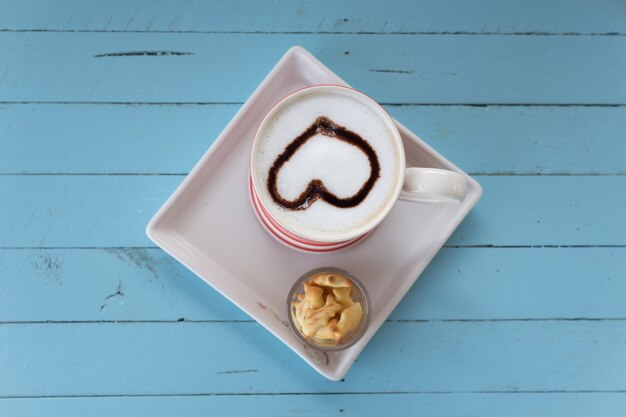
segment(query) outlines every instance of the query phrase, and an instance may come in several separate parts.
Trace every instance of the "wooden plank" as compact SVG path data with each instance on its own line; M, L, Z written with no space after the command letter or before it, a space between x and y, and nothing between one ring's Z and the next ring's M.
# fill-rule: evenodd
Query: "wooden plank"
M1 397L25 396L203 394L264 393L443 392L625 391L626 375L622 370L626 359L626 350L617 348L626 344L626 321L524 321L520 322L468 322L386 323L370 343L342 383L327 381L257 323L137 323L0 325Z
M0 96L2 101L157 102L243 102L290 46L301 44L354 86L383 103L504 104L626 104L626 36L541 36L333 35L84 33L2 32L0 36Z
M151 246L151 241L145 236L145 227L151 217L183 179L179 177L134 177L116 176L94 177L61 177L3 176L0 180L0 189L3 196L3 203L0 207L0 238L3 246Z
M128 248L124 249L108 249L6 250L0 251L0 265L4 266L1 280L4 291L0 292L0 322L15 321L34 321L119 320L251 320L248 316L211 288L171 257L159 249ZM23 300L31 300L27 305Z
M240 105L164 105L152 106L57 104L0 104L0 149L8 150L0 154L0 173L187 173L237 111ZM558 173L589 174L611 174L626 173L626 142L623 138L626 131L626 107L550 107L500 106L478 107L456 106L386 106L391 114L456 164L471 173L553 174Z
M565 318L612 319L626 318L626 303L622 303L626 288L626 248L553 248L544 250L517 248L444 248L391 315L390 320L487 320ZM251 320L246 315L160 249L127 248L123 249L64 249L0 250L0 262L2 266L0 300L0 322L91 321L146 321Z
M40 105L27 104L8 105L0 105L0 148L10 151L0 153L0 169L2 173L187 173L211 144L238 110L241 105L211 105L205 106L183 105L152 106L88 105L81 104L65 105L52 104Z
M153 246L144 233L145 225L183 179L177 176L19 176L0 176L0 193L3 197L3 203L0 207L0 247L110 247ZM477 176L484 189L484 194L480 202L448 242L449 245L626 245L626 223L622 221L626 198L626 194L618 192L626 188L626 176L556 176L548 177L526 176Z
M617 197L626 186L626 177L580 177L570 176L548 177L478 177L485 193L478 205L447 242L450 245L580 245L625 245L626 223L621 220L626 202Z
M626 405L626 393L529 393L506 394L499 393L461 394L374 394L360 395L350 394L328 395L313 394L309 395L247 395L140 397L78 398L0 399L0 408L13 417L45 415L49 417L61 417L84 416L103 417L129 415L149 415L153 417L180 415L191 417L211 415L250 416L250 410L256 410L257 414L278 417L306 414L343 417L348 416L377 417L383 409L386 414L401 417L421 414L433 417L455 415L462 409L464 416L473 417L496 415L514 417L567 415L573 417L587 417L591 415L601 415L605 417L621 417Z
M503 2L494 0L480 0L469 3L459 0L422 0L408 3L401 0L390 0L383 3L372 1L364 2L350 1L336 2L328 0L308 1L249 1L209 2L162 0L129 3L119 0L105 2L68 0L44 1L31 0L16 2L0 1L0 29L21 30L116 31L182 31L309 32L330 32L334 33L357 32L410 33L414 32L431 33L465 32L472 33L593 33L626 33L624 13L619 2L604 0L594 2L586 0L545 2L540 0Z

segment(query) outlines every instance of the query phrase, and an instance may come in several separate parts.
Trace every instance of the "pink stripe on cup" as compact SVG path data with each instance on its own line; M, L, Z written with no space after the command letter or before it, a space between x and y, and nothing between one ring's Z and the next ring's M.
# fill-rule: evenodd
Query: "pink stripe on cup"
M336 251L349 247L365 238L369 233L352 240L340 242L332 243L308 241L294 235L275 222L264 208L261 203L255 191L250 177L249 186L249 192L253 208L257 217L266 230L274 237L282 243L286 245L305 252L324 253Z

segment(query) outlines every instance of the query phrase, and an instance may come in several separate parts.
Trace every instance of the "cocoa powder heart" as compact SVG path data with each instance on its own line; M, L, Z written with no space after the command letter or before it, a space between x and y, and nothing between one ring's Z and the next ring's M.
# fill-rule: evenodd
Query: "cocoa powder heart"
M287 145L284 151L277 156L269 171L267 185L270 195L275 202L287 209L294 210L304 210L311 206L316 200L321 199L334 206L341 208L348 208L357 206L367 197L380 175L380 165L376 153L369 143L356 133L338 125L325 116L321 116L300 135ZM316 178L311 180L303 192L295 200L288 200L281 196L277 188L277 181L278 173L287 161L309 140L317 134L341 140L360 149L368 158L370 166L370 174L368 178L362 185L357 193L345 198L341 198L329 190L321 180Z

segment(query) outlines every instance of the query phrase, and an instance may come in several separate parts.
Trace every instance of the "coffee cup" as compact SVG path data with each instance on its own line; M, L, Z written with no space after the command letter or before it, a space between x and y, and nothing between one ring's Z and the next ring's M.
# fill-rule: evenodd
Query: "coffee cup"
M406 167L405 154L400 134L393 120L379 104L365 94L348 87L336 85L316 85L295 91L278 102L267 114L257 129L252 146L250 160L249 192L253 209L264 228L275 238L289 247L311 253L332 252L352 246L363 239L381 223L399 199L418 203L455 204L465 199L467 180L462 173L434 168Z

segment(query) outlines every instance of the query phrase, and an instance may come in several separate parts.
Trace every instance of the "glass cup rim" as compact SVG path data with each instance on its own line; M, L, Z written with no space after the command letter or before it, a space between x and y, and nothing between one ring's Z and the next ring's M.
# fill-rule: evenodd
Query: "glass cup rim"
M370 303L369 296L365 287L361 281L352 273L344 269L336 267L319 267L302 274L294 283L289 291L286 302L287 319L291 332L307 347L327 352L340 351L347 349L357 343L363 336L369 327L370 315ZM351 280L364 297L362 301L364 314L359 329L353 333L348 342L335 346L321 346L316 344L302 335L295 326L291 312L291 303L297 289L308 279L313 276L323 272L327 272L340 274L345 276Z

